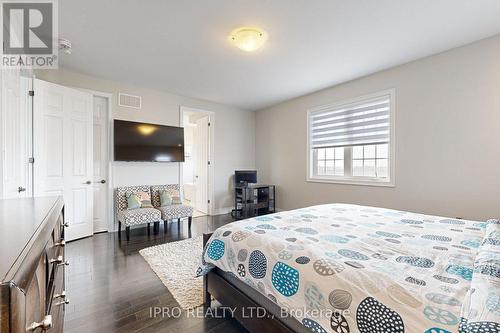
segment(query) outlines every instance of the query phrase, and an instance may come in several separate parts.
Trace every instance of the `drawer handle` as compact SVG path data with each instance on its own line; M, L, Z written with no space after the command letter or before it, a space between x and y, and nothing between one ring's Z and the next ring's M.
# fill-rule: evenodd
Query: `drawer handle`
M59 246L64 247L66 244L65 240L61 240L61 241L54 244L55 246Z
M61 298L64 299L66 298L66 292L64 291L62 291L61 294L55 294L53 297L53 299Z
M70 303L69 299L63 299L62 301L55 304L57 306L66 305Z
M56 264L59 266L60 265L67 265L65 266L69 265L69 262L64 260L62 256L58 256L57 258L53 259L50 260L49 263Z
M34 322L28 327L27 331L34 331L39 328L40 328L44 331L45 331L49 330L52 326L52 316L47 314L41 322Z

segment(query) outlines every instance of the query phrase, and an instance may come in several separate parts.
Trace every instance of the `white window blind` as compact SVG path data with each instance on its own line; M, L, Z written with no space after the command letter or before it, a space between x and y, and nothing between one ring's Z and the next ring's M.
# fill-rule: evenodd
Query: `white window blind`
M344 106L326 107L314 111L310 116L310 148L341 147L372 144L379 144L388 143L390 139L390 95L387 95Z

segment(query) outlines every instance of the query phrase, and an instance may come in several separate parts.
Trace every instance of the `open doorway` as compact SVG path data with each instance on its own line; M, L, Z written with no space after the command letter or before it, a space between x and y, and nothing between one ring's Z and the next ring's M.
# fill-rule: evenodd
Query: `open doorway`
M185 107L181 107L181 126L184 127L185 151L185 162L181 164L181 184L184 202L194 208L194 217L208 215L212 215L213 156L213 125L214 117L213 112Z

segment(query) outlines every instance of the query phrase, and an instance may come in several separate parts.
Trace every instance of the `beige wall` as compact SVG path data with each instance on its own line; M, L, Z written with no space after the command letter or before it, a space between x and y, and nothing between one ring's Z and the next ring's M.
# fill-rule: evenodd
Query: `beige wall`
M68 86L96 90L113 94L112 101L112 108L113 118L117 119L147 122L176 126L180 124L180 116L179 109L181 105L215 112L215 187L214 191L216 212L223 212L230 208L233 203L232 190L230 182L235 169L255 168L255 113L223 105L167 93L141 87L100 79L74 72L63 70L36 71L36 78ZM154 184L177 183L179 179L179 163L113 162L114 186L144 184ZM142 96L142 109L140 110L118 106L117 99L118 92Z
M261 180L277 184L277 206L283 210L323 203L341 202L386 207L447 216L480 219L500 217L500 96L500 35L473 44L420 60L286 102L271 108L257 112L256 125L256 161ZM396 88L396 187L392 188L315 183L306 183L306 110L311 107L343 100L382 90Z

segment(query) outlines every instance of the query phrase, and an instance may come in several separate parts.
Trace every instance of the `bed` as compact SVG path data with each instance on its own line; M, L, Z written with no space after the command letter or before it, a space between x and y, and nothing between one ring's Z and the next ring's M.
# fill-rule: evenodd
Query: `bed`
M208 307L212 296L223 304L236 309L234 316L251 331L270 332L400 333L405 332L443 333L460 332L500 332L500 223L496 220L481 222L433 216L379 208L342 204L327 204L273 214L231 223L218 229L212 235L205 237L205 245L199 274L204 275L205 289L205 302ZM259 311L253 308L265 309L264 317Z

